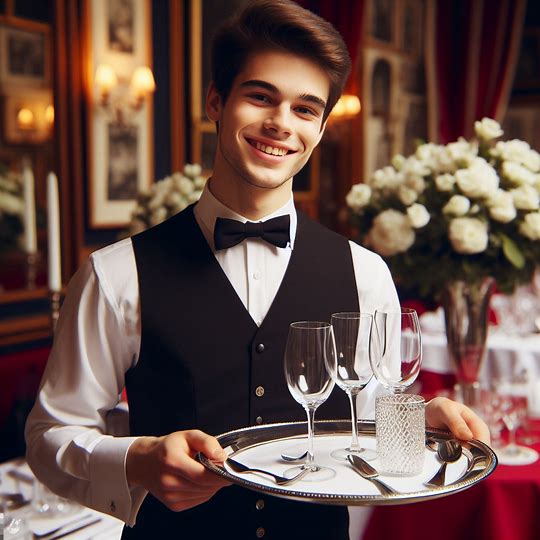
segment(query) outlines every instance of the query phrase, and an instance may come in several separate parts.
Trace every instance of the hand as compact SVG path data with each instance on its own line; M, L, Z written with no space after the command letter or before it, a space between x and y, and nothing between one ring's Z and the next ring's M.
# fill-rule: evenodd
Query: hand
M427 403L426 408L426 424L432 427L449 429L456 438L463 440L477 439L487 444L490 444L490 433L487 424L474 412L468 407L462 404L443 397L436 397Z
M215 461L223 462L228 457L215 438L198 430L176 432L162 437L140 437L129 448L126 460L126 471L128 484L142 486L174 512L184 510L206 502L220 489L230 483L207 469L193 458L197 452L202 452L206 457Z

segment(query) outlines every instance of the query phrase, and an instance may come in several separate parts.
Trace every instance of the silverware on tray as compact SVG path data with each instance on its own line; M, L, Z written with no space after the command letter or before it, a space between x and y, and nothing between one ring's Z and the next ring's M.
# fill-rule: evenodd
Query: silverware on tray
M229 458L225 461L236 473L257 473L267 475L274 479L277 485L283 486L291 484L300 480L310 472L311 472L309 468L304 468L301 472L290 478L287 478L276 474L266 470L250 467L247 466L233 459Z
M347 458L352 467L359 475L375 484L383 495L397 494L398 492L381 480L380 480L378 471L362 458L353 454L349 454Z

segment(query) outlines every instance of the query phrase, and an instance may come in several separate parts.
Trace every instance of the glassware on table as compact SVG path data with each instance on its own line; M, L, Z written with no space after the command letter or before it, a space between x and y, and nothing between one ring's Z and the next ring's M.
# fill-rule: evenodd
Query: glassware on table
M336 368L335 348L332 336L332 328L329 323L313 321L291 322L286 347L284 361L284 367L287 384L292 397L306 409L308 421L308 452L306 461L302 465L285 470L284 476L292 477L305 468L309 468L311 472L303 480L308 481L320 481L329 479L335 476L336 472L332 468L320 466L315 462L313 446L314 438L314 418L316 409L328 398L334 386L334 378L333 374Z
M373 325L369 347L369 359L375 377L382 385L396 394L401 394L414 383L419 373L422 359L422 339L419 321L417 313L414 309L406 308L394 311L375 311L373 318Z
M425 401L423 397L409 394L379 396L376 398L375 415L377 454L380 465L379 471L387 474L409 476L420 474L423 469L425 454Z
M356 402L357 395L369 382L373 375L369 360L369 342L373 318L371 314L355 312L342 312L331 315L331 323L336 349L336 362L335 381L336 385L346 392L350 402L352 426L352 439L349 447L337 449L331 452L332 457L339 460L346 461L349 454L356 454L366 460L376 459L377 453L373 450L361 447L359 443L358 432L358 418Z
M508 431L508 443L496 453L500 462L504 464L525 464L534 462L538 458L538 454L535 450L516 444L516 432L526 417L527 413L527 396L528 388L523 379L519 377L514 376L507 379L499 379L496 381L497 391L501 398L501 409L503 421Z

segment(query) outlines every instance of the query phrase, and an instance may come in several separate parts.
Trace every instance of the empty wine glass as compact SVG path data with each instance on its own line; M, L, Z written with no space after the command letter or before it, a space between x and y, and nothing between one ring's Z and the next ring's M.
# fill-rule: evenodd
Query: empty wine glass
M369 349L369 359L376 379L384 386L396 394L402 393L413 384L419 374L422 357L422 341L419 321L416 310L408 308L402 308L395 311L375 311Z
M341 312L332 315L331 322L336 348L336 360L335 383L346 392L350 402L352 425L352 440L350 446L346 448L337 449L331 452L331 456L336 459L346 461L349 454L356 454L366 460L375 459L377 455L376 451L360 447L358 433L358 419L356 403L357 395L369 382L373 375L369 360L369 344L373 318L371 314L355 312Z
M284 367L288 388L293 398L305 408L308 420L308 450L306 462L299 466L286 470L284 476L291 477L308 467L311 472L303 479L309 481L320 481L330 479L336 474L333 469L316 464L314 457L313 443L314 435L314 418L316 409L328 398L334 386L333 372L335 371L335 349L331 331L331 324L325 322L307 321L291 323L286 346L284 362Z
M508 444L498 451L497 455L501 463L506 464L519 464L532 463L539 457L535 450L516 444L516 432L526 416L528 404L527 395L527 387L523 380L515 376L505 379L496 380L497 390L501 398L501 403L502 419L508 431Z

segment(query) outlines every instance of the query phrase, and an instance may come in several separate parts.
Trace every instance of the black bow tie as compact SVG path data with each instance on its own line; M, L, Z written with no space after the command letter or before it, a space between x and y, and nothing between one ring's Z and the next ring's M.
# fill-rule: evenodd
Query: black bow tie
M243 223L236 220L217 217L214 230L214 241L216 250L226 249L234 246L241 242L247 238L259 237L268 242L278 247L285 248L290 241L290 215L284 215L261 222L249 222Z

